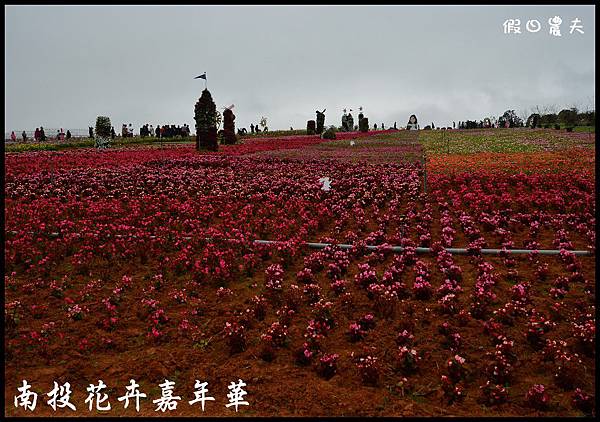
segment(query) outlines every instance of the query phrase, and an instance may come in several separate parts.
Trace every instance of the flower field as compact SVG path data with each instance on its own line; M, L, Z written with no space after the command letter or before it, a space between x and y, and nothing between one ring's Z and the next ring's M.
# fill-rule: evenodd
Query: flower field
M450 151L440 131L341 133L333 142L310 136L256 138L209 153L199 153L191 146L138 146L102 151L82 149L5 154L5 385L6 415L26 415L28 411L11 405L24 378L41 397L55 382L70 382L78 412L39 405L34 415L88 415L86 387L102 379L108 386L113 415L157 415L152 400L160 397L159 382L176 381L175 393L184 399L171 416L437 416L460 415L511 416L580 416L592 414L595 393L595 150L587 134L504 129L481 131L448 131ZM228 383L243 378L250 404L235 411L224 406ZM147 395L139 413L117 401L133 378ZM215 399L203 409L188 405L196 379L204 380ZM509 249L560 250L560 255L511 255ZM303 242L352 244L352 248L309 249ZM453 255L444 248L466 248L469 254ZM484 248L507 249L498 255L481 254ZM322 190L321 176L331 178L331 190ZM255 239L282 241L271 245L256 244ZM391 246L405 246L401 254L390 251ZM574 255L571 250L588 251L589 255ZM432 248L421 254L417 247Z
M574 148L593 148L595 144L595 133L568 132L555 130L522 128L508 131L503 129L483 129L452 131L423 131L421 137L424 141L428 153L446 154L449 146L451 154L466 154L492 152L500 153L531 152L538 152L562 150L568 150Z

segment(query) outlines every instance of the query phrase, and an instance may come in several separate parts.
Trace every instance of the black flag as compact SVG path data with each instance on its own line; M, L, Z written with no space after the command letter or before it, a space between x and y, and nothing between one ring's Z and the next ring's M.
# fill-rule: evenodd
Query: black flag
M193 79L200 79L198 78L206 80L206 71L204 74L196 77Z

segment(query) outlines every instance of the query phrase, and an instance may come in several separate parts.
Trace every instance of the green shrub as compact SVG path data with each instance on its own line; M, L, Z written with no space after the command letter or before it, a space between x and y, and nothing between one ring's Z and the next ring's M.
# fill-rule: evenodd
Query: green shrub
M558 120L559 122L567 127L573 127L577 124L578 114L576 107L571 109L565 109L559 112L558 116Z
M541 118L539 114L535 113L532 113L528 118L526 122L526 126L531 128L535 128L540 126L540 122Z
M321 134L322 139L336 139L335 131L334 127L329 127L328 129L324 131L322 135Z
M111 122L109 117L103 116L98 116L96 121L96 125L95 130L97 136L105 138L110 138L111 134Z
M556 113L551 113L549 114L545 114L540 117L540 122L544 124L547 124L552 125L557 123L558 117Z

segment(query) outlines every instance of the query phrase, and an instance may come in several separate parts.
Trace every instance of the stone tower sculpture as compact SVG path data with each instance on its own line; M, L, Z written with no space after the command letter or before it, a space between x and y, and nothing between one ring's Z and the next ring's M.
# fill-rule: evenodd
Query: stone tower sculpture
M237 140L235 133L235 126L234 119L235 121L235 116L231 109L227 108L223 113L223 142L226 144L236 144Z
M201 96L195 106L196 136L196 150L202 150L217 151L218 147L217 138L216 113L216 106L209 91L205 88L202 92Z
M316 113L316 131L317 135L322 133L324 129L325 117L325 109L321 112L317 110Z

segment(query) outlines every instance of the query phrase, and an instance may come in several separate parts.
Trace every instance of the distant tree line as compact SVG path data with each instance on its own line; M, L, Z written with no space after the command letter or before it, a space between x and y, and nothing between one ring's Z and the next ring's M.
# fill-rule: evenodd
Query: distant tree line
M574 107L570 109L564 109L557 113L548 113L544 114L536 113L532 113L527 120L526 126L534 128L539 127L549 128L555 126L560 126L570 128L577 126L590 126L595 125L595 110L590 111L580 112Z
M458 128L463 129L472 129L494 127L502 128L507 127L513 128L518 127L543 128L551 128L560 129L561 127L571 129L577 126L595 126L595 110L580 111L575 107L568 109L564 109L557 113L552 111L549 107L541 109L538 105L527 118L527 112L522 112L520 116L513 110L507 110L497 120L488 118L478 121L474 121L468 120L459 122Z

